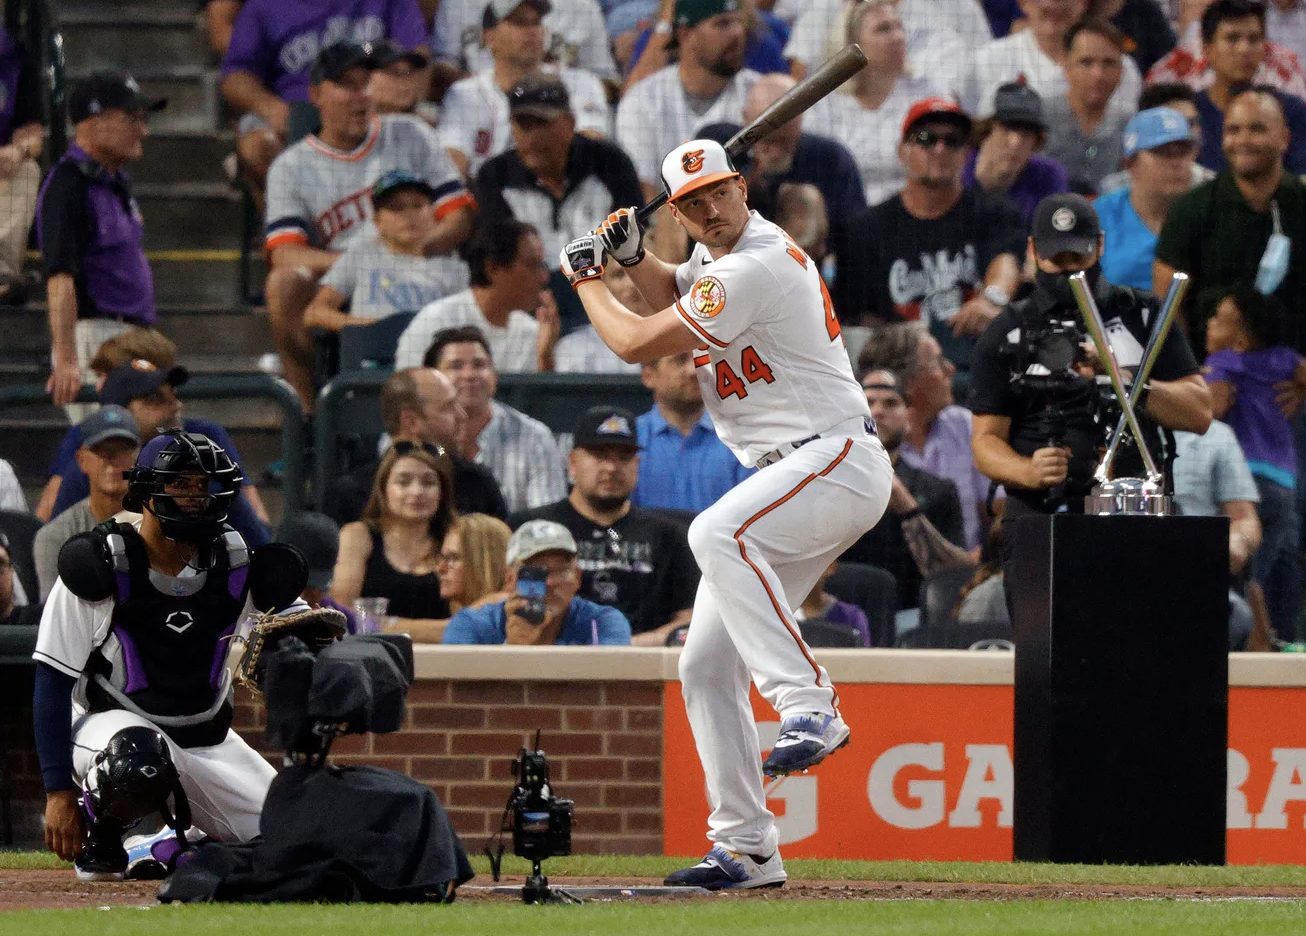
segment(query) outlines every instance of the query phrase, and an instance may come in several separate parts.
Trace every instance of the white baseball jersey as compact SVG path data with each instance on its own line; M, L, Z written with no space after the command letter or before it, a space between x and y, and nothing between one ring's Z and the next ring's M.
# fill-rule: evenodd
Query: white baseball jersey
M122 645L111 627L115 598L92 602L76 597L59 578L55 583L44 606L33 659L77 679L73 700L76 710L87 711L86 685L88 665L93 651L98 650L112 666L110 681L120 691L126 684L126 673ZM173 577L150 570L150 580L158 588L174 594L194 594L203 587L207 575L187 566L179 576ZM248 631L254 611L251 603L247 600L237 633L243 637ZM132 525L139 528L139 522Z
M546 33L546 57L551 61L592 72L601 78L616 81L619 75L611 50L602 10L596 0L551 0L551 11L542 18ZM441 0L433 24L433 52L437 57L451 62L470 73L490 68L493 60L483 45L483 15L486 3L481 0Z
M634 162L639 179L646 184L660 186L660 164L664 155L680 144L697 136L699 129L710 124L725 122L741 124L745 98L759 74L746 68L736 74L718 96L704 109L702 102L695 103L686 92L680 79L678 65L672 64L639 81L627 91L618 105L616 121L616 139Z
M312 134L288 148L274 160L268 175L265 247L268 251L291 243L339 251L343 250L357 234L365 230L372 213L371 187L382 174L398 168L414 173L433 187L436 193L434 209L437 219L475 202L443 150L434 131L420 119L407 115L384 115L375 119L364 141L352 151L335 150Z
M676 270L677 289L683 294L674 307L682 321L704 344L694 357L703 398L721 439L747 467L782 445L808 439L852 418L870 415L865 395L854 378L834 310L816 264L777 226L755 212L730 254L714 260L704 245L696 245L689 260Z
M438 134L444 145L463 154L470 162L469 172L474 174L486 160L508 149L512 144L507 95L496 84L492 69L453 83L442 102ZM611 136L611 116L602 82L593 73L574 68L548 69L559 76L567 90L578 131L589 131L605 136Z
M531 314L520 310L510 310L505 326L495 326L487 320L470 288L432 302L420 310L401 335L396 348L395 369L401 369L420 366L435 334L443 329L469 325L477 326L486 338L495 368L500 373L521 372L532 373L538 370L537 348L539 324Z

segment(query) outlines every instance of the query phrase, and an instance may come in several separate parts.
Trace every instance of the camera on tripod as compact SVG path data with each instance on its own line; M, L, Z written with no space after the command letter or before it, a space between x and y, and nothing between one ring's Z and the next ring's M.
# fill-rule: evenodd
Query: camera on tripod
M552 891L541 869L541 862L551 857L571 855L571 831L574 808L573 800L554 797L549 780L549 767L546 755L539 745L541 732L537 730L533 750L523 747L512 765L518 781L508 798L499 832L497 851L487 842L484 851L490 861L493 880L499 880L503 848L502 837L505 832L512 832L513 854L532 862L532 872L521 892L523 901L529 903L555 902L566 899L565 893Z
M518 782L509 799L511 815L514 855L535 862L556 856L565 856L571 854L571 828L574 809L573 800L554 797L549 784L549 766L545 753L538 748L539 736L537 731L536 750L522 749L513 766L518 775Z

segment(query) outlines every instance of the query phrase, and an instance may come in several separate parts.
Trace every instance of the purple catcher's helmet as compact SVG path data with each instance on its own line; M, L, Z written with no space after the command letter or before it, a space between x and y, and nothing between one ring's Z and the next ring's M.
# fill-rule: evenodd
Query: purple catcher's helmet
M123 474L129 483L123 503L126 509L139 512L148 511L158 518L164 535L176 541L207 544L216 534L227 517L244 479L239 468L225 450L205 435L176 429L163 432L142 447L135 466ZM165 494L165 488L187 476L203 475L207 478L206 493L183 498L188 504L183 507L174 495ZM201 504L194 506L189 502L203 499Z

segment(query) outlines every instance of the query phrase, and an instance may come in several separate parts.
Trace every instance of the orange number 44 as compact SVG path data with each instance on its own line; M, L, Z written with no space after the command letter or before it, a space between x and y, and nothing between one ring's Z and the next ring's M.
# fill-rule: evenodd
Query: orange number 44
M729 396L735 396L742 400L748 396L747 385L760 381L769 384L775 380L772 370L761 358L752 345L743 348L740 359L740 368L743 372L743 379L739 376L729 363L723 360L716 362L716 387L719 397L723 400Z

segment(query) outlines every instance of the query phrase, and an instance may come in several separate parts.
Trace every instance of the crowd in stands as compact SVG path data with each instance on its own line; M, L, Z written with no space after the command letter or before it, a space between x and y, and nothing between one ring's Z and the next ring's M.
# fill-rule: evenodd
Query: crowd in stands
M897 473L888 512L801 601L800 622L833 626L844 645L890 644L939 612L920 606L928 582L944 573L958 582L944 615L998 634L1006 626L999 563L1003 494L974 464L967 396L970 356L983 329L1034 280L1027 239L1034 206L1047 195L1070 191L1094 198L1105 236L1102 270L1110 283L1163 293L1177 270L1194 280L1180 322L1215 394L1218 423L1206 436L1179 433L1174 487L1183 512L1230 517L1231 648L1294 642L1302 603L1301 456L1306 444L1306 186L1306 2L1298 0L329 0L318 4L209 0L205 21L236 135L236 177L264 215L265 301L278 368L311 419L333 346L390 320L379 422L369 446L312 498L321 512L284 517L279 534L311 558L310 603L389 599L380 624L428 642L664 645L682 639L698 585L687 522L749 473L716 438L702 395L718 391L690 353L632 367L602 345L558 269L558 249L612 212L660 193L662 155L688 138L728 139L847 41L861 44L867 68L739 159L752 206L781 225L823 269L833 312ZM62 540L122 513L123 472L141 445L170 425L209 435L241 463L228 431L182 412L188 371L160 325L129 168L147 149L149 115L165 107L123 73L101 72L76 82L67 99L73 141L39 180L43 130L30 108L31 63L7 59L0 43L0 202L0 302L26 297L19 242L33 222L49 306L52 398L71 422L33 512L44 524L32 550L40 595L13 587L8 543L0 539L0 621L48 594ZM500 374L625 374L652 393L652 408L632 413L595 393L562 434L497 398ZM275 538L253 471L242 466L246 481L230 521L252 546ZM648 243L662 257L685 257L687 246L677 226L655 219ZM636 311L652 312L617 263L604 274L618 297ZM0 512L28 510L10 467L0 460ZM100 406L77 401L89 384Z

